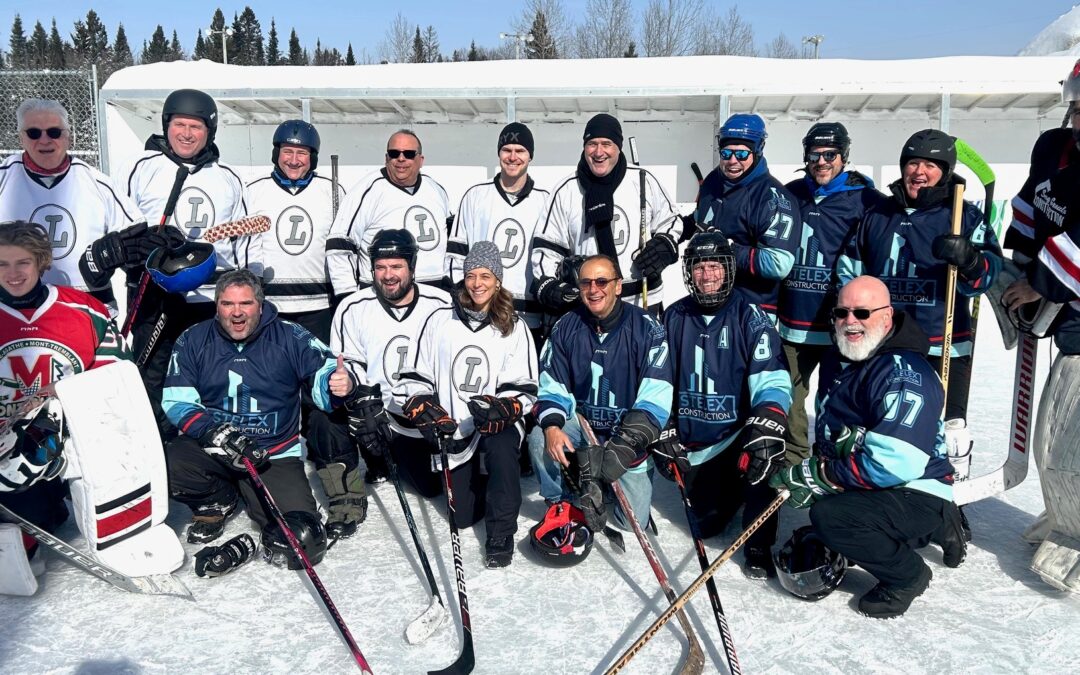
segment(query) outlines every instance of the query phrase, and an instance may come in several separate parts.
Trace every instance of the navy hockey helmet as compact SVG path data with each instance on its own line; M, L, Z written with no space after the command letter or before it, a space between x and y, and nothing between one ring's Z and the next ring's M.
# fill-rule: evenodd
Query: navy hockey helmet
M707 308L715 308L723 305L731 295L735 280L735 256L725 235L719 229L696 233L687 244L683 257L683 281L689 293L700 306ZM693 282L693 266L705 262L718 262L722 267L723 275L718 288L710 291L704 291Z
M181 89L171 92L164 102L162 110L162 118L163 132L167 134L167 130L172 116L177 114L191 116L202 120L208 128L207 144L214 143L218 121L218 113L216 104L211 96L201 91L193 89Z
M813 125L802 140L804 155L815 147L829 147L838 149L844 161L848 160L850 145L850 137L844 125L838 122L820 122Z
M150 255L146 263L146 267L153 280L165 291L171 293L185 293L196 289L209 281L216 268L216 253L212 244L201 242L187 242L175 248L158 247Z
M946 180L951 176L957 160L957 154L955 144L955 138L944 132L936 129L925 129L915 133L905 142L900 155L899 165L902 172L908 161L912 159L924 159L932 161L941 167L943 175L939 184L944 185Z
M575 565L587 558L592 549L593 539L592 531L585 523L585 516L578 508L567 502L559 502L549 507L543 520L532 527L529 533L529 542L545 563L560 567L567 567Z
M376 260L396 258L405 259L411 272L415 270L417 254L419 249L414 236L407 229L385 229L378 232L374 237L368 249L368 255L373 267Z
M299 543L305 555L313 566L323 560L327 550L327 535L321 519L316 515L303 511L291 511L284 514L283 519ZM287 566L291 570L298 570L304 568L301 560L293 551L276 520L267 523L263 528L261 534L262 556L265 561L279 567Z
M735 114L730 116L721 128L718 134L718 147L722 148L732 143L743 144L752 149L755 155L761 155L767 136L764 119L755 114Z
M311 151L311 170L317 169L318 155L320 147L320 137L315 127L311 124L302 120L294 119L285 121L277 127L273 136L272 162L276 168L278 162L280 147L284 144L288 144L306 147Z
M773 554L778 580L783 588L798 597L813 601L826 597L841 583L847 568L847 561L845 557L827 548L812 527L808 525L796 529L789 540Z

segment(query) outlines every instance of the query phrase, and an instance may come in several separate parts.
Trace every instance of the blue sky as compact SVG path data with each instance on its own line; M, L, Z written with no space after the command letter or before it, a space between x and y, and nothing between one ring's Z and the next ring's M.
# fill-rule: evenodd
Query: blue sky
M176 30L185 49L190 53L198 28L207 26L215 9L221 7L228 20L250 3L266 32L273 16L285 41L290 27L295 27L304 46L313 50L316 38L343 51L350 40L359 56L362 47L374 58L387 28L400 10L411 23L436 26L444 54L475 41L479 45L496 46L499 32L511 30L511 20L520 13L523 2L484 0L461 2L418 0L408 3L350 1L306 2L274 0L226 5L219 1L187 0L181 3L113 1L32 3L0 0L0 46L6 50L12 18L20 12L28 34L38 19L48 28L54 16L64 36L91 6L101 16L113 38L118 23L122 22L135 51L161 21L167 31ZM1073 6L1069 1L1029 0L986 0L976 3L912 0L905 2L874 2L867 0L832 0L828 2L754 0L738 3L740 14L753 25L759 49L782 31L796 45L804 35L824 34L821 57L854 58L907 58L966 54L985 55L1011 55L1024 46L1037 32ZM564 0L564 7L572 20L580 20L585 10L585 0ZM649 0L631 0L636 11L642 12ZM709 2L724 13L731 3Z

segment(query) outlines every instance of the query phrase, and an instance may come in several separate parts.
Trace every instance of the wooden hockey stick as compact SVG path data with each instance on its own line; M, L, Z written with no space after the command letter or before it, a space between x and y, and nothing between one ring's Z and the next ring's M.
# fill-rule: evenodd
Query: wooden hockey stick
M640 216L640 225L639 238L642 251L648 240L646 190L646 183L645 172L640 164L637 151L636 137L630 137L628 140L632 163L639 168ZM642 287L641 295L642 299L642 308L648 310L648 278L643 274L641 279Z
M946 281L945 316L940 372L943 388L944 399L947 403L948 391L956 300L956 292L958 272L956 265L949 264ZM952 208L951 235L956 236L961 234L964 200L963 202L964 188L963 184L958 183L955 187Z

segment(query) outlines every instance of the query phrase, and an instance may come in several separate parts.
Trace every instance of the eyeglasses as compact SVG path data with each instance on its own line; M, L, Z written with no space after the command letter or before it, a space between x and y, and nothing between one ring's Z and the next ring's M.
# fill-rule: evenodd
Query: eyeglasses
M578 281L579 290L586 291L594 284L598 289L603 290L611 283L619 280L615 278L604 278L591 279L583 278Z
M858 321L866 321L874 313L881 310L889 308L889 306L885 306L873 309L861 308L850 309L842 307L835 307L832 311L832 315L835 320L846 320L850 312Z
M32 140L39 140L44 132L50 139L57 140L64 134L65 129L58 127L51 127L47 129L33 128L24 129L24 133Z
M406 159L411 160L416 158L419 152L418 150L409 150L387 149L386 154L391 159L397 159L403 155Z
M827 151L817 152L807 152L805 155L805 161L812 164L818 162L822 157L827 162L832 163L840 154L838 151L828 150Z
M745 161L750 157L752 153L750 150L742 149L737 149L724 148L719 151L720 158L725 161L729 160L734 156L739 161Z

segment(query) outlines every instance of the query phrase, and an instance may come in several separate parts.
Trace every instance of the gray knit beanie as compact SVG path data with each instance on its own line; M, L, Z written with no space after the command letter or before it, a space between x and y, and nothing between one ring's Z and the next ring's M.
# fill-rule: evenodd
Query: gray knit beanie
M503 271L500 252L497 246L489 241L479 241L472 245L463 265L463 274L467 274L471 271L478 268L485 268L492 272L501 283L503 276Z

